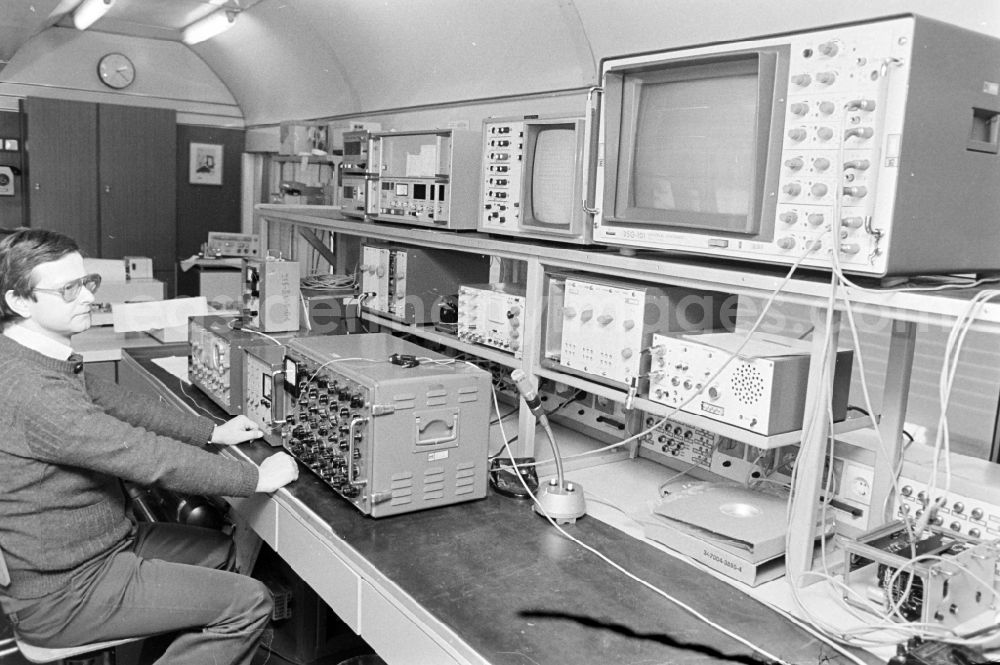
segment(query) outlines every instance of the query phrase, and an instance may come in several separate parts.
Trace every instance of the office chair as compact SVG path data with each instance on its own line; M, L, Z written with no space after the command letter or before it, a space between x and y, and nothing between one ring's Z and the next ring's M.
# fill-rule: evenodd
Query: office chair
M15 631L14 637L0 641L0 648L6 647L12 642L23 657L31 663L52 663L76 656L86 655L91 657L95 657L102 652L106 652L109 656L108 660L111 665L115 664L115 650L117 646L143 639L148 636L134 637L93 643L71 647L60 647L54 648L35 646L24 641L17 636ZM6 586L10 581L9 572L7 568L2 549L0 549L0 586Z
M89 658L94 658L104 652L108 654L107 662L111 665L116 665L115 650L117 646L145 639L145 636L129 638L95 643L73 647L53 648L35 646L27 643L15 636L14 642L22 656L31 663L52 663L77 656L85 656Z

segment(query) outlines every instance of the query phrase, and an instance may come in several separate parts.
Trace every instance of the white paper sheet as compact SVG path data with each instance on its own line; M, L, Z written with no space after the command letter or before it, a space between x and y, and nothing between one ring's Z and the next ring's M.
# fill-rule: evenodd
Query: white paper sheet
M185 356L169 356L171 357L157 358L152 359L152 362L186 383L190 383L188 376L188 358Z
M126 303L113 305L112 312L115 332L131 332L180 327L186 327L189 317L206 315L208 311L207 299L202 296L196 297L136 303Z

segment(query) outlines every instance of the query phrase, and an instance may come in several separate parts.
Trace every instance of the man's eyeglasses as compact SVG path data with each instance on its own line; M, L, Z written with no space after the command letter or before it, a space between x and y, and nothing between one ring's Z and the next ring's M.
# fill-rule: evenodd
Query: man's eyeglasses
M80 292L81 288L86 287L93 295L98 289L102 280L101 275L97 274L89 274L68 282L58 289L45 289L36 287L31 290L36 291L59 294L65 302L70 303L76 300Z

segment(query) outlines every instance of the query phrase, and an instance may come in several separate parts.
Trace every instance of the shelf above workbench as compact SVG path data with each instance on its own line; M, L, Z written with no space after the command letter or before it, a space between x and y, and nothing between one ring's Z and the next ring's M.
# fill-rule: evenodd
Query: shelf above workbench
M758 264L743 264L704 257L647 252L634 256L625 256L616 249L594 246L583 248L561 244L498 238L478 232L453 232L411 227L399 224L371 222L342 216L339 206L317 206L257 204L255 213L271 222L288 223L377 240L481 254L515 260L539 260L547 270L560 271L572 270L696 288L721 290L753 297L768 297L782 285L788 272L786 267ZM963 315L972 296L981 289L975 288L933 292L865 287L862 278L856 278L859 288L846 289L854 316L916 322L925 325L948 326ZM824 309L832 300L836 310L845 310L845 289L838 289L835 299L831 299L830 275L802 270L781 288L780 301ZM1000 333L1000 302L982 305L972 329Z

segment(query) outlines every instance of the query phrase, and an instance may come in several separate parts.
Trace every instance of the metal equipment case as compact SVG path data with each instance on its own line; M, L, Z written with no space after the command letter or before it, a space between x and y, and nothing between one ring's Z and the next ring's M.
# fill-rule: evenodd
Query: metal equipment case
M246 327L265 332L286 332L295 331L299 329L300 295L300 267L299 262L268 258L262 260L256 259L247 259L243 265L242 294L244 315Z
M190 346L188 364L190 381L231 416L244 413L244 391L243 349L248 346L265 344L274 346L273 342L253 332L229 327L233 320L220 316L210 315L189 318L188 339Z
M446 299L458 295L460 284L489 280L489 256L473 254L458 254L441 249L369 244L362 247L362 263L360 267L361 309L411 324L437 323L440 319L438 306Z
M386 333L294 339L288 345L284 374L286 426L283 435L283 447L365 514L379 517L485 498L491 389L491 374L471 365L450 359Z

